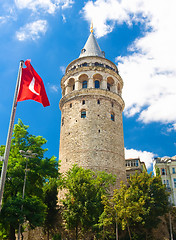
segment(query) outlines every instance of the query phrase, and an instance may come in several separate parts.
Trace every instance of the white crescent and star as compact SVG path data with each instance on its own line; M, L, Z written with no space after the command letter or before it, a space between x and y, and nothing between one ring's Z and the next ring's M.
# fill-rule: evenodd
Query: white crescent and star
M36 92L34 88L35 84L35 78L33 76L31 83L30 81L29 89L30 91L37 95L38 95L40 94Z

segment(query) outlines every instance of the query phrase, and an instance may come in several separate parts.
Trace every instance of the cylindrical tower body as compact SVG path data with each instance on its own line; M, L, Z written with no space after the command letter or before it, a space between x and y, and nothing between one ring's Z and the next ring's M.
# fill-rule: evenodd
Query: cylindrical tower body
M121 180L125 181L126 177L124 153L123 125L122 120L122 112L124 108L124 102L121 96L123 82L119 74L116 65L99 54L96 56L83 56L75 60L71 63L68 66L65 74L61 81L62 93L62 98L60 102L60 108L62 113L61 122L60 144L59 157L61 161L61 172L66 172L73 164L94 170L103 171L117 175L117 187Z

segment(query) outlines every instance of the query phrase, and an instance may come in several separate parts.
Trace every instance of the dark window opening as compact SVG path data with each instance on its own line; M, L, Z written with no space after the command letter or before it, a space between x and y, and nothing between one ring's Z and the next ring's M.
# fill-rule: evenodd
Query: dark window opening
M114 121L115 121L115 117L114 113L111 113L111 120Z
M95 82L95 88L98 88L96 89L100 88L100 83L97 79Z
M72 90L75 90L75 83L72 87Z
M82 88L87 88L87 81L83 81L82 86Z
M114 105L112 101L111 105L113 108Z
M98 104L100 104L100 100L98 98L97 103Z
M62 127L64 124L64 116L62 119Z
M164 168L162 168L161 171L161 175L166 175L166 172Z
M82 105L86 104L85 103L85 100L82 100Z
M97 131L100 133L100 130Z
M110 91L110 88L111 86L108 82L107 84L107 90Z
M86 118L86 111L85 110L81 112L81 118Z
M70 103L70 108L72 108L72 103Z
M97 62L95 62L95 66L99 66L100 64Z

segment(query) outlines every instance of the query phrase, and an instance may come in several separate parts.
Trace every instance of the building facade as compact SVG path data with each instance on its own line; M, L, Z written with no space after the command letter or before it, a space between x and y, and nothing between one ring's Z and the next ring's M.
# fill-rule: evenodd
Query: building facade
M169 193L170 191L170 197L169 197L171 204L175 205L176 207L176 156L172 156L174 157L168 157L156 158L155 157L153 166L154 170L154 172L155 176L158 170L158 173L160 173L162 179L162 183L166 185L166 188Z
M128 180L130 177L130 175L134 175L136 172L141 173L144 171L148 171L147 170L145 163L140 161L140 158L129 158L131 159L127 159L125 160L126 164L126 176Z
M122 119L122 112L124 108L124 102L121 95L123 86L123 81L119 74L118 70L115 64L109 60L105 58L105 54L101 50L97 42L92 29L90 35L79 57L68 65L66 69L65 74L61 80L62 98L59 105L62 114L61 119L60 145L59 158L61 161L61 166L60 171L64 173L75 164L82 167L100 171L104 170L104 171L117 175L117 182L126 181L126 177L124 151L123 124Z

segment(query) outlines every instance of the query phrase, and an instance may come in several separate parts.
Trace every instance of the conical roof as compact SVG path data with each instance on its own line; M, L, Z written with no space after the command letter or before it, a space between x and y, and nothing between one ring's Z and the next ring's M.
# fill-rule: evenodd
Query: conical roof
M87 41L84 47L81 51L81 53L79 57L79 58L89 56L96 56L105 58L105 56L104 52L102 52L93 33L94 32L91 32Z

